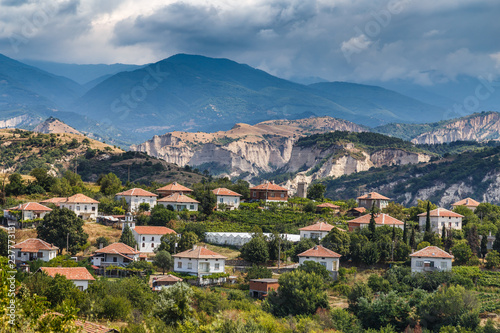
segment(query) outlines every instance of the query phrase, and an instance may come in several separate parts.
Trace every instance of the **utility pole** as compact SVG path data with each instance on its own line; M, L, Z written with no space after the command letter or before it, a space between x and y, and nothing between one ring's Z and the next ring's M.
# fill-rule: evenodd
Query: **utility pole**
M279 247L278 251L279 249L278 262L278 272L280 271L280 267L281 255L281 235L277 236L279 237Z
M69 251L69 233L67 233L67 246L66 249L68 253Z
M129 184L130 180L130 165L128 165L128 177L127 181Z

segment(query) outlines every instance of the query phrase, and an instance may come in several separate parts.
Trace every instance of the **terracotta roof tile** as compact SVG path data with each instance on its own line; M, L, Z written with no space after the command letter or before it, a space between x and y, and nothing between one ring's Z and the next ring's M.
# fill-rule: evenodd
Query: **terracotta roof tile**
M177 233L173 230L169 228L161 226L135 226L134 230L133 228L132 230L136 232L137 234L142 235L160 235L171 234L175 234Z
M92 281L95 280L94 278L88 271L85 267L41 267L40 269L48 275L54 278L58 274L65 276L69 280L88 280Z
M45 206L35 202L30 202L28 203L24 203L12 208L9 208L9 210L31 211L40 212L47 211L51 211L53 210Z
M318 245L316 246L297 255L297 256L302 257L322 257L339 258L342 256L341 255L335 252L323 247L322 245Z
M196 200L191 198L190 197L183 194L178 193L174 193L166 197L159 199L158 202L163 202L184 203L200 203Z
M252 190L265 190L282 191L287 191L289 190L285 188L270 182L266 182L268 183L264 183L251 188L249 189Z
M184 258L205 259L212 259L210 258L219 259L226 259L226 257L221 255L206 248L202 246L195 246L194 249L190 249L180 253L176 254L175 253L172 257Z
M464 216L454 212L448 210L444 208L438 208L430 211L430 216L433 217L464 217ZM422 212L424 213L418 214L419 217L426 216L427 214L427 212Z
M383 214L384 213L375 215L375 221L377 225L404 225L404 222L390 216L391 215ZM371 216L371 214L368 214L364 215L349 221L348 223L350 223L369 224Z
M334 226L324 222L318 222L318 223L304 227L299 229L301 231L323 231L328 232L334 228Z
M68 198L64 201L61 202L66 203L71 203L75 204L80 203L86 203L88 204L99 203L99 201L93 199L83 194L79 193L80 194L76 194Z
M158 282L182 282L183 280L183 279L170 274L167 275L153 278L153 281Z
M96 250L95 253L118 254L129 254L133 255L135 254L139 254L140 252L129 246L123 243L121 243L117 242L109 245L101 249Z
M55 198L50 198L39 202L42 203L46 203L44 204L50 203L57 204L65 201L68 198L60 197L53 197Z
M58 250L59 248L38 238L31 238L26 240L12 246L15 249L20 249L21 252L37 252L41 250Z
M140 188L134 188L126 191L121 192L116 194L116 196L145 196L150 197L152 196L157 197L157 194L155 194Z
M118 332L118 330L111 328L95 323L83 320L77 319L74 322L75 326L81 327L81 332L90 333L111 333ZM64 316L63 314L56 312L51 312L53 313L48 313L45 314L40 318L44 318L45 316L53 314L54 315L60 316Z
M363 195L357 198L358 199L368 199L385 200L391 200L391 199L384 196L376 192L370 192L370 193Z
M177 183L178 182L174 182L172 183L157 189L157 191L164 191L183 192L192 192L193 190L186 187Z
M422 249L409 255L411 256L409 257L419 257L450 258L454 258L454 256L439 248L440 247L433 246L429 246L427 247Z
M325 202L327 203L323 203L316 206L318 208L327 208L338 209L341 207L336 205L335 205L331 203Z
M212 191L215 195L222 196L242 196L242 195L236 192L230 190L226 188L217 188Z
M368 210L364 207L355 207L350 210L352 210L356 211L360 213L363 213L367 211Z
M452 206L463 206L472 207L476 207L480 204L479 202L475 200L470 198L466 198L452 204Z

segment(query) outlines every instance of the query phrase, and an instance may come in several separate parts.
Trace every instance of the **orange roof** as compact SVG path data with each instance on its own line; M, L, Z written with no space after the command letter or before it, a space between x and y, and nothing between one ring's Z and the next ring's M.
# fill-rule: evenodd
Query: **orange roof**
M82 332L89 333L111 333L118 332L118 330L111 328L95 323L83 320L77 319L74 322L75 326L81 327L82 331ZM52 312L50 313L46 313L41 316L41 318L44 318L49 315L64 316L63 314L56 312Z
M304 227L299 229L301 231L321 231L328 232L335 227L325 222L318 222L318 223Z
M92 281L95 280L94 278L88 271L85 267L41 267L40 269L48 275L54 278L57 274L65 276L69 280L88 280Z
M45 206L35 202L30 202L28 203L24 203L12 208L9 208L9 210L31 211L35 211L39 212L46 211L51 211L53 210Z
M475 200L470 198L466 198L466 199L461 200L452 204L452 206L463 206L472 207L476 207L480 204L479 202Z
M303 257L322 257L339 258L342 256L341 255L324 247L321 245L317 245L312 248L301 253L296 256Z
M450 258L454 258L454 256L439 248L440 247L432 246L428 246L412 254L410 254L410 257L419 257Z
M194 191L184 186L177 183L178 182L174 182L172 183L157 189L157 191L164 191L183 192L190 192Z
M454 212L448 210L444 208L438 208L430 211L430 216L433 217L464 217L464 216ZM427 214L427 212L422 212L424 213L418 214L419 217L426 216Z
M241 196L241 194L237 193L226 188L217 188L212 191L215 195L222 196Z
M289 190L285 188L275 184L271 182L266 182L268 183L264 183L251 188L249 189L252 190L264 190L281 191L287 191Z
M107 246L101 249L96 250L95 253L117 254L139 254L140 252L129 246L123 243L114 243Z
M370 193L363 195L357 198L358 199L368 199L385 200L391 200L391 199L384 196L376 192L370 192Z
M68 203L75 203L73 204L80 203L86 203L88 204L99 203L99 201L93 199L83 194L79 193L72 196L61 202Z
M341 207L336 205L335 205L331 203L325 202L327 203L323 203L316 206L318 208L327 208L338 209Z
M131 230L135 231L137 234L142 235L162 235L176 233L175 231L169 228L162 226L137 226Z
M66 198L62 197L55 197L48 199L47 199L39 202L42 203L52 203L57 204L62 202L66 200Z
M355 207L350 210L354 210L360 213L363 213L367 211L368 210L364 207Z
M198 201L191 198L183 194L179 193L174 193L166 197L159 199L158 202L165 202L184 203L199 203Z
M59 248L38 238L31 238L26 240L12 246L12 248L16 249L20 249L21 252L33 252L35 253L41 250L58 250Z
M375 220L376 224L387 225L404 225L404 222L401 221L386 214L382 213L383 214L376 214L375 216ZM371 216L371 214L368 214L364 215L349 221L348 223L350 223L369 224Z
M153 279L154 282L160 282L158 281L165 282L179 282L183 281L183 279L170 274L169 274L165 276L155 277Z
M226 257L219 254L210 250L205 247L201 246L194 246L194 248L185 251L177 254L172 255L172 257L184 258L203 259L226 259Z
M152 196L156 197L158 195L140 188L134 188L123 192L117 193L116 196L146 196L150 197Z

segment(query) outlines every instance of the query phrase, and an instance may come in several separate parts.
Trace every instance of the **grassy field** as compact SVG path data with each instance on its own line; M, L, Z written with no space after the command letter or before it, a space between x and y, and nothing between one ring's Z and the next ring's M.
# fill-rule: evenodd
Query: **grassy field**
M236 250L233 248L225 247L209 244L201 243L204 245L210 250L218 253L222 255L227 257L229 260L237 258L240 254L240 251Z

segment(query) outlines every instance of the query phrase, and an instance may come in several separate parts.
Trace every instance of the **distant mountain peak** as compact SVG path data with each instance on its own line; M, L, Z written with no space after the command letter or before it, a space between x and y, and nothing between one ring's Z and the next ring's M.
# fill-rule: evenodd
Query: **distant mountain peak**
M35 127L34 132L42 133L46 134L53 133L67 133L71 134L84 135L72 127L68 125L56 118L51 116L41 123Z

